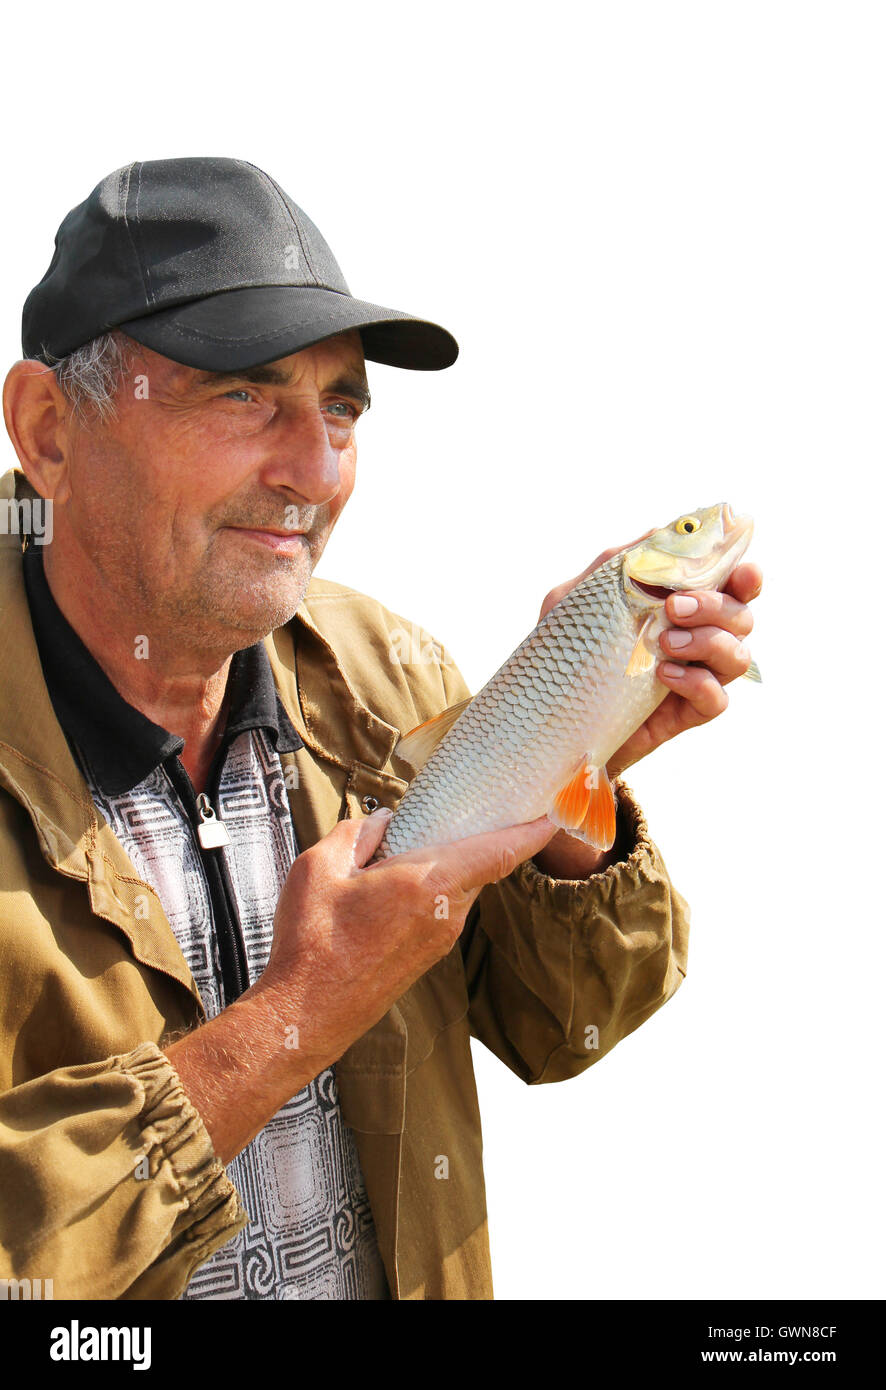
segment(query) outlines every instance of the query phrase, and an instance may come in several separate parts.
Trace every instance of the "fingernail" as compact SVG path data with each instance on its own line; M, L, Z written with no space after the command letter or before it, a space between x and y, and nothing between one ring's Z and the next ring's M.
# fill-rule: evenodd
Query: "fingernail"
M388 818L392 816L393 812L390 807L380 806L373 811L369 817L371 819Z
M673 630L668 632L667 636L668 644L672 649L681 648L687 646L692 640L692 635L689 631Z
M696 611L699 606L698 600L693 597L685 595L677 595L672 597L670 601L673 614L678 617L683 617L688 616Z
M679 663L663 662L660 668L661 673L667 677L673 679L677 679L682 678L685 674L685 667Z

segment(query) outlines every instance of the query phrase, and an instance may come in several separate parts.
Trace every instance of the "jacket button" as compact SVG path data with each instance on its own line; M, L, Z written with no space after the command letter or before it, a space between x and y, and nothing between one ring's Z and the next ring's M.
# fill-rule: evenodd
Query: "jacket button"
M369 795L363 797L361 804L363 811L370 815L380 804L377 798Z

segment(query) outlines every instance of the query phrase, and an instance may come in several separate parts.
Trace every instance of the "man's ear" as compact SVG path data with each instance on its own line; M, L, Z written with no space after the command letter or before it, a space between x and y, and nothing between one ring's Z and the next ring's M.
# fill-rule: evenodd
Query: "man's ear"
M69 495L68 460L71 409L51 368L36 360L26 359L16 363L8 373L3 389L3 408L5 424L26 478L43 498L63 503Z

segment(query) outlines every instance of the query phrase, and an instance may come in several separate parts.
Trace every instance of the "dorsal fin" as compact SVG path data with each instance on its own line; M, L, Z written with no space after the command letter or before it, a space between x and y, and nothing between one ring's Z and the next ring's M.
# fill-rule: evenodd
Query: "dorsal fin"
M473 698L469 696L446 709L438 715L420 724L401 737L393 750L396 755L411 764L416 771L421 768Z

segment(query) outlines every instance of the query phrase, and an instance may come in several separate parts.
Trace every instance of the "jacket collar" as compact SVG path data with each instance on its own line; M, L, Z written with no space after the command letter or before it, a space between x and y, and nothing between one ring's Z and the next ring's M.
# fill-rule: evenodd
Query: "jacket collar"
M305 599L290 624L275 630L264 639L278 693L295 729L308 749L340 767L352 769L356 762L379 770L385 767L400 736L400 730L375 714L355 691L336 651L343 650L344 633L336 632L329 620L329 606L316 594L313 580Z

